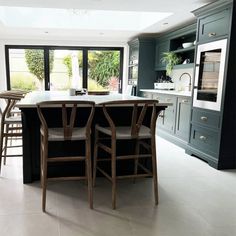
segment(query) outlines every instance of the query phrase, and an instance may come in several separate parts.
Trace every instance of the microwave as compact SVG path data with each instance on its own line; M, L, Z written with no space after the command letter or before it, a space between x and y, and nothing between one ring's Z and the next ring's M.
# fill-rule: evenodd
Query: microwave
M224 77L224 73L226 57L227 39L222 39L224 40L220 40L208 43L198 45L197 48L196 60L195 69L195 75L193 91L193 107L195 107L213 110L220 111L221 109L221 104L223 89Z

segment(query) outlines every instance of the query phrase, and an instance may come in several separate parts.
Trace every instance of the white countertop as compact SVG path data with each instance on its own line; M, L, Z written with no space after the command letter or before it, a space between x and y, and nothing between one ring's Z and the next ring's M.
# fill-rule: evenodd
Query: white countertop
M169 90L165 90L149 89L142 89L139 91L146 92L154 93L167 94L171 95L184 96L191 97L192 93L191 91L185 91Z
M121 94L100 95L86 95L70 96L68 91L35 91L28 93L18 104L17 102L17 107L21 108L25 108L36 107L36 104L43 101L48 101L69 100L74 100L81 101L79 100L88 101L93 101L98 105L104 102L120 100L136 100L138 99L143 100L148 98L144 98L133 96ZM159 103L158 106L165 106L172 105L171 103Z

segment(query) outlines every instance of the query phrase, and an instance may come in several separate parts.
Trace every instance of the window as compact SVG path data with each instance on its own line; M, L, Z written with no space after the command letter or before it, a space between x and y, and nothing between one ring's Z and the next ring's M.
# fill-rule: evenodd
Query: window
M6 55L7 83L8 89L18 89L30 91L35 90L67 90L70 88L74 88L79 89L86 88L90 91L98 91L107 90L114 93L121 92L122 86L123 58L123 48L109 48L75 47L64 47L42 46L6 46Z

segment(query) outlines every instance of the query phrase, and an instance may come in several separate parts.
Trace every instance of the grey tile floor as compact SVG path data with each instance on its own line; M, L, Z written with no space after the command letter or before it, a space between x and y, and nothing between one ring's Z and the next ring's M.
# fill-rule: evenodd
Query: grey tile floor
M47 214L41 212L41 192L39 182L35 182L31 184L22 184L22 160L18 158L8 159L7 165L3 167L0 179L0 236L7 236L81 236L114 236L118 235L127 236L153 236L231 236L236 235L236 170L217 171L200 160L185 154L184 150L158 137L157 142L160 201L159 205L155 208L153 199L152 180L148 179L139 180L134 184L128 180L118 182L118 189L117 210L111 210L111 185L104 178L99 178L94 193L94 210L90 210L87 202L86 185L82 182L55 182L49 184L47 199Z

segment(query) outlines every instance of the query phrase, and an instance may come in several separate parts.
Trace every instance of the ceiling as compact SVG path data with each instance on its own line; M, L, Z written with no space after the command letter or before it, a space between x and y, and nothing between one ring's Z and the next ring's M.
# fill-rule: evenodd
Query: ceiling
M158 34L195 20L191 11L216 0L67 0L65 1L51 0L44 1L40 0L0 0L0 38L35 39L54 39L69 40L126 42L132 38L140 34ZM157 13L168 13L166 17L157 21L159 17ZM13 10L19 10L14 7L20 7L20 13Z

